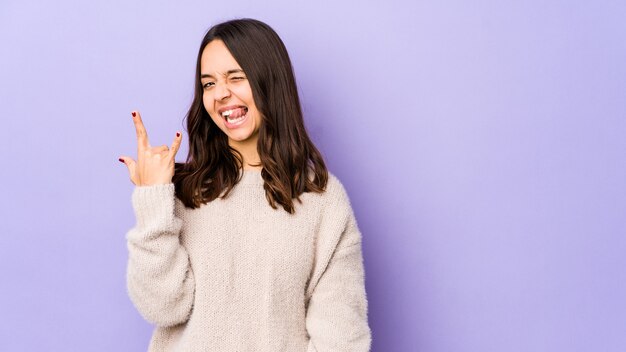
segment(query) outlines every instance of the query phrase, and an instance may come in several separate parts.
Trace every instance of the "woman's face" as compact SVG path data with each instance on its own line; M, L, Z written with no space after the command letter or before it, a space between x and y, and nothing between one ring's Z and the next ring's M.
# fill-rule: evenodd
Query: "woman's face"
M255 144L258 139L258 131L262 121L260 112L256 108L250 84L245 74L235 59L221 40L215 39L204 48L201 58L201 83L203 87L203 103L206 110L216 125L228 136L229 144L234 147L242 144L251 142Z

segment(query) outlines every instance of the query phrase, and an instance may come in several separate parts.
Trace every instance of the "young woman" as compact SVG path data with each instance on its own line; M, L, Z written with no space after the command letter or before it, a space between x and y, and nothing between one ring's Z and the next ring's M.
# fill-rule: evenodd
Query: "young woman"
M149 351L369 351L371 334L367 319L367 308L360 234L346 191L338 179L326 169L322 156L310 140L305 129L293 71L285 46L275 32L265 23L249 18L221 23L211 28L202 40L197 61L194 99L186 117L190 142L186 163L174 163L183 136L178 132L171 147L151 147L139 112L132 112L138 140L137 162L126 156L119 159L127 165L134 187L132 199L137 224L127 233L129 255L127 277L129 296L144 318L156 325Z

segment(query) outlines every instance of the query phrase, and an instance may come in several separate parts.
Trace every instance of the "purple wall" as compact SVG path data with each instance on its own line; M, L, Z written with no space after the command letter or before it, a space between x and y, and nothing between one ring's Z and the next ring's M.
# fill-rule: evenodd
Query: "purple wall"
M134 225L127 168L116 160L121 154L135 155L136 141L130 110L140 109L154 145L170 142L190 102L196 50L205 31L211 24L235 17L253 17L268 22L282 36L293 58L309 130L334 172L347 187L362 231L374 351L626 351L626 30L624 1L527 1L504 5L494 1L349 2L237 1L141 2L31 1L4 0L0 4L0 157L2 161L0 243L0 351L145 351L152 327L143 321L128 299L125 284L126 251L125 232ZM178 159L183 160L188 148L182 147Z

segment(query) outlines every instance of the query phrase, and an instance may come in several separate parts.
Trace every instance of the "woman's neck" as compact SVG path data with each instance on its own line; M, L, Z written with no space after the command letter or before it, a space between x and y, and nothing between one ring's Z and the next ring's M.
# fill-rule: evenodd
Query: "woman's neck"
M254 138L250 138L244 141L237 141L229 140L229 145L238 151L242 155L243 159L243 170L259 170L263 168L260 166L253 166L260 163L260 157L258 153L257 147L258 135Z

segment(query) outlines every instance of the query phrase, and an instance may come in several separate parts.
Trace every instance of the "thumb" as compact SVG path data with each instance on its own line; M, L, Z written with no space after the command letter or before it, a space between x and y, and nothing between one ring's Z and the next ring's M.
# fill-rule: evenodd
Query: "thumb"
M136 180L134 180L136 166L136 162L130 157L126 156L119 157L119 161L123 163L127 166L129 173L130 178L132 183L133 182L136 186Z

